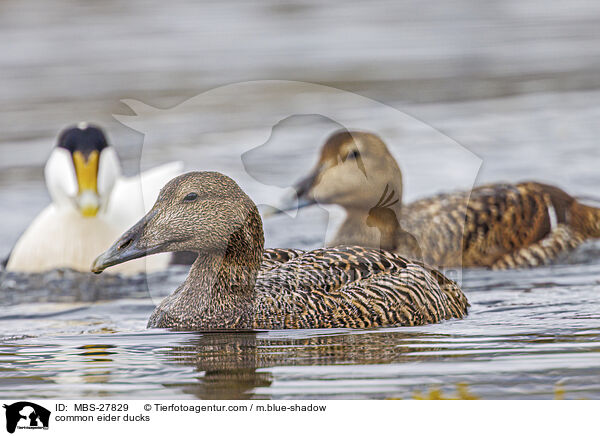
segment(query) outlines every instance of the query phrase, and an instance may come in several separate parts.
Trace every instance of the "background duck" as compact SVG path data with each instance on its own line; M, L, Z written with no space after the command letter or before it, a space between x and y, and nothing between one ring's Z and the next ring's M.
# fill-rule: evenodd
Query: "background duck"
M98 273L111 266L154 253L176 251L192 251L199 254L185 282L156 308L149 320L148 327L212 330L219 329L269 329L347 327L371 327L391 325L420 325L466 315L468 304L466 298L456 284L438 272L389 252L359 247L341 247L304 252L300 250L268 250L264 254L264 237L261 219L256 206L231 178L216 172L193 172L175 178L164 187L152 209L93 263L92 270Z
M145 212L144 205L152 205L162 184L183 171L183 165L178 162L163 165L131 178L123 177L117 153L108 142L104 133L99 127L85 123L62 130L45 167L45 180L52 202L37 216L18 240L9 257L6 268L10 271L33 273L59 268L69 268L80 271L89 271L89 266L95 257L104 250L125 230L139 219ZM163 255L151 258L148 262L138 261L119 268L115 272L129 274L150 271L166 268L170 257Z
M539 266L576 247L587 239L600 237L600 209L584 205L557 187L535 182L512 184L495 184L478 187L471 191L442 194L402 206L402 173L386 145L377 135L366 132L344 130L332 134L323 145L318 163L311 173L296 185L299 208L317 203L340 205L346 210L346 218L330 245L349 244L386 249L439 266L489 267L496 269ZM281 210L296 208L294 203L282 205Z

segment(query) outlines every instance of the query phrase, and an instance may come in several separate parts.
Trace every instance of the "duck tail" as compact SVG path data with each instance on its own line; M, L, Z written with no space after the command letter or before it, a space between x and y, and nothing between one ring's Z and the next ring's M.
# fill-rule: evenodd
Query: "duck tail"
M560 188L535 182L528 183L533 189L540 190L549 196L550 202L554 209L558 223L565 223L573 230L586 239L591 238L600 238L600 208L584 204L580 200L598 202L600 199L587 198L583 197L579 199L568 194Z
M571 226L586 238L600 238L600 208L595 207L583 204L578 201L574 201L570 213Z
M451 317L460 318L458 319L465 317L468 313L470 305L466 297L457 283L447 277L439 271L421 262L415 262L429 271L438 283L442 291L448 299L449 305L449 312L445 319L450 319Z
M465 317L468 313L468 309L470 305L466 297L458 285L458 284L451 280L444 277L444 280L440 280L440 286L442 290L446 295L450 303L450 309L452 316L457 318L461 318Z

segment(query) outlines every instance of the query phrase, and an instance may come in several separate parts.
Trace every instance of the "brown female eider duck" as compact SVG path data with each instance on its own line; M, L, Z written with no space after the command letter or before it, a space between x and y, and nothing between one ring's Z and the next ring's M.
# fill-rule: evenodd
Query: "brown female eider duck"
M264 237L261 218L256 206L234 181L225 175L213 172L191 172L175 178L164 187L152 209L93 263L92 271L99 273L111 266L158 252L186 251L197 252L198 256L183 284L157 307L149 319L148 327L169 328L184 330L331 328L338 327L363 328L382 326L407 326L427 324L465 316L469 305L460 288L436 270L385 251L349 246L309 251L293 250L264 250Z
M299 208L317 203L340 205L346 210L346 218L330 245L348 244L385 249L441 267L463 266L502 269L539 266L548 263L561 254L573 249L589 238L600 238L600 209L584 205L557 187L535 182L512 184L494 184L478 187L472 191L443 194L402 205L402 173L386 145L377 135L365 132L344 130L332 134L323 145L318 163L310 175L296 185ZM283 205L281 210L289 210L297 206Z

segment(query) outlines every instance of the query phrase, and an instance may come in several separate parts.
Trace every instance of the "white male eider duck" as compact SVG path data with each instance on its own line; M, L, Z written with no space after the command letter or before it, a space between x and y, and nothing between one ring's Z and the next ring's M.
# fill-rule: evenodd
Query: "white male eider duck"
M93 262L92 271L99 273L107 268L155 253L185 251L198 253L185 282L159 305L149 319L148 327L187 330L242 330L263 329L358 328L423 325L466 316L469 304L458 285L437 271L419 263L410 261L392 253L375 249L347 246L309 251L278 249L265 251L262 221L255 204L231 178L214 172L193 172L176 177L163 188L155 204L148 213Z
M110 246L111 242L139 219L155 200L161 186L182 171L183 165L177 161L157 167L131 178L123 177L117 153L108 142L104 133L99 127L84 122L62 131L45 167L45 180L52 202L33 221L17 242L10 255L6 267L8 271L31 273L43 272L57 268L66 268L88 272L90 264L96 256ZM114 271L125 275L167 268L170 258L167 254L148 258L147 262L135 262Z
M317 203L339 205L346 210L346 218L330 245L348 244L386 249L440 267L462 266L501 269L532 267L547 264L576 247L587 239L600 238L600 209L585 205L557 187L536 182L492 184L475 188L471 191L441 194L403 205L402 200L403 183L401 170L382 139L373 133L343 130L332 134L323 145L318 163L311 173L296 185L299 208ZM281 205L280 210L289 210L297 207L292 202Z

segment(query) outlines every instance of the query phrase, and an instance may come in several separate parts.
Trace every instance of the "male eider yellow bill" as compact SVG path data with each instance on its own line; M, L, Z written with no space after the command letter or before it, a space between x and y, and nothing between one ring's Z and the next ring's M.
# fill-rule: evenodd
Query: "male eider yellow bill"
M99 127L85 123L62 130L45 167L45 180L52 202L37 216L18 240L8 259L7 270L30 273L41 272L59 268L67 268L89 272L89 265L98 254L103 251L125 230L137 221L145 212L144 204L149 206L154 202L161 186L182 171L183 164L175 162L160 166L131 178L123 177L116 151L108 142L104 133ZM148 262L139 261L122 267L114 272L131 274L162 269L169 264L169 255L150 258Z
M332 134L324 144L317 164L310 174L296 185L298 204L287 198L277 212L317 204L337 204L345 209L346 217L331 245L348 244L387 249L409 257L422 259L430 265L442 266L487 267L495 269L534 267L549 263L561 254L573 249L588 238L600 238L600 209L582 204L557 187L535 182L511 184L494 184L478 187L472 191L443 194L402 205L403 182L401 170L382 139L373 133L343 130Z
M92 271L99 273L109 267L154 253L181 251L197 252L198 256L184 283L158 306L150 317L147 327L170 328L185 330L270 329L399 326L420 325L465 316L469 305L458 285L437 271L389 252L352 246L346 246L309 251L293 250L264 250L264 237L261 218L254 203L233 180L223 174L212 172L192 172L175 178L164 187L152 209L93 263Z

